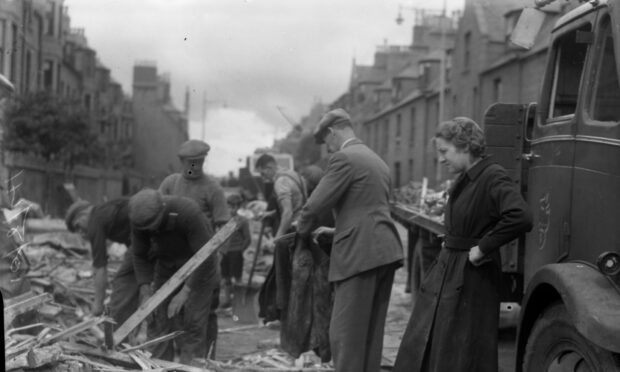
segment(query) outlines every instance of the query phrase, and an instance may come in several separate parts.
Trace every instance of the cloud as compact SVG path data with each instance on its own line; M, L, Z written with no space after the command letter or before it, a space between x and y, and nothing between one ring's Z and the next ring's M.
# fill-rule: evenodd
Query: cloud
M191 90L190 119L195 122L202 121L203 91L207 94L209 112L218 111L225 106L224 112L235 112L258 125L245 128L246 132L231 134L263 138L263 134L252 132L259 127L271 134L270 145L274 135L290 129L290 125L275 107L280 106L296 121L308 114L313 102L318 98L328 104L347 91L353 58L360 64L372 64L376 46L385 43L405 45L412 41L413 12L403 9L404 25L398 26L394 21L401 4L409 9L420 4L402 0L176 0L65 0L73 27L84 27L90 46L95 49L102 63L110 68L113 76L131 94L133 64L140 60L156 61L159 73L170 72L172 96L177 107L183 107L186 87ZM448 0L449 7L462 4L464 0ZM441 7L441 2L431 3L423 7Z
M284 134L282 131L278 131L271 125L263 120L254 112L228 108L218 108L208 113L206 124L203 131L202 121L190 121L190 138L203 139L212 147L205 163L206 172L218 176L226 175L230 171L237 173L238 168L245 166L245 158L253 153L256 148L271 146L273 143L273 139Z

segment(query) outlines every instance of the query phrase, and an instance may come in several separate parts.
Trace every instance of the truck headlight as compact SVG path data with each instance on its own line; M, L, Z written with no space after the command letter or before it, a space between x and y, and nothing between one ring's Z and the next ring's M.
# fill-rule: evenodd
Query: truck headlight
M620 272L620 254L613 252L603 252L597 259L597 265L600 271L604 274L608 276L617 276Z

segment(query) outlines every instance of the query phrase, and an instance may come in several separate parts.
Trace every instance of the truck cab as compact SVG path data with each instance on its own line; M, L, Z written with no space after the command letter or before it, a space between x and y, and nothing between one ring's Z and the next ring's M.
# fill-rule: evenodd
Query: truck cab
M485 131L493 134L493 125L513 123L519 145L508 159L534 216L534 228L520 242L519 267L524 287L518 331L516 370L532 372L547 371L620 371L620 62L620 0L597 0L586 2L558 19L551 35L546 68L539 101L534 105L513 105L497 104L486 110ZM492 138L489 146L499 148ZM512 112L510 116L497 113Z

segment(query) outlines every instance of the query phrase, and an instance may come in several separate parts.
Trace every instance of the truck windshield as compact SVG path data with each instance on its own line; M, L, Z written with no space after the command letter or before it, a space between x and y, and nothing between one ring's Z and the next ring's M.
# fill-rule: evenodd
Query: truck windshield
M601 37L599 40L600 49L602 53L597 63L592 100L588 108L590 117L597 121L618 123L620 120L620 88L618 76L617 66L614 49L614 41L613 37L610 16L606 15L601 24Z

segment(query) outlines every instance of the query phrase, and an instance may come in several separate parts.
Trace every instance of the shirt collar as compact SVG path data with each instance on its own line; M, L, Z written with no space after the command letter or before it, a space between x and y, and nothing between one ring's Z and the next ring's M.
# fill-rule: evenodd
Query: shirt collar
M346 146L355 140L357 140L357 139L355 136L344 141L340 147L339 151L340 150L344 149Z

